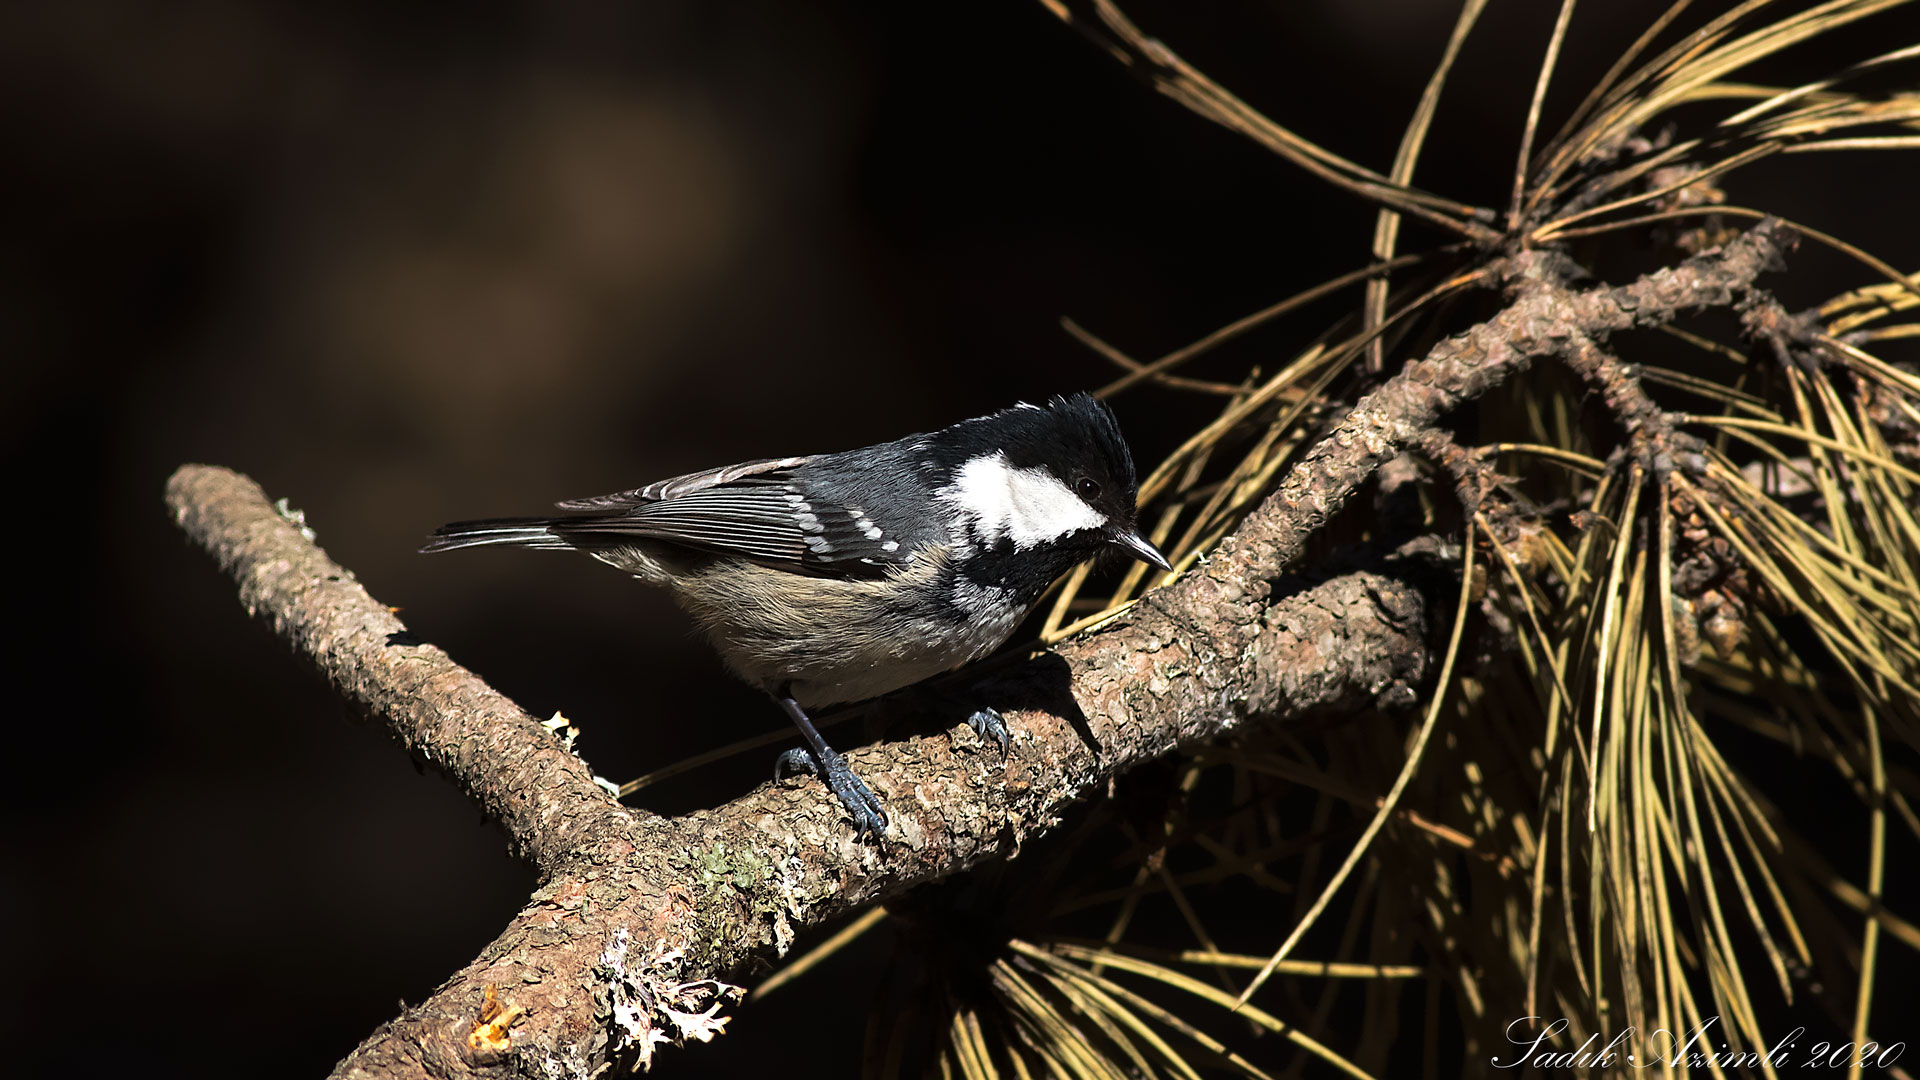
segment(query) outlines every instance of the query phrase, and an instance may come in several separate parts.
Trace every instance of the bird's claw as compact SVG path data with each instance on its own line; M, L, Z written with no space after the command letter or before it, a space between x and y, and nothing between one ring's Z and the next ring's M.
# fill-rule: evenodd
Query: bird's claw
M966 723L981 739L997 742L1004 756L1008 752L1010 745L1010 734L1003 716L995 709L989 706L974 710L967 718Z
M982 740L998 745L1004 757L1010 748L1011 733L1004 717L998 710L990 706L976 706L972 703L978 700L977 689L959 690L947 687L922 684L910 691L921 707L949 723L957 716L964 717L965 724Z
M829 747L825 749L824 760L819 760L806 748L796 747L783 752L775 761L775 780L781 779L790 771L802 771L822 778L852 819L857 839L864 839L869 832L884 837L888 820L876 795L851 769L840 755Z
M803 772L817 777L819 770L808 751L801 747L794 747L783 752L776 759L774 769L774 779L777 783L789 774Z

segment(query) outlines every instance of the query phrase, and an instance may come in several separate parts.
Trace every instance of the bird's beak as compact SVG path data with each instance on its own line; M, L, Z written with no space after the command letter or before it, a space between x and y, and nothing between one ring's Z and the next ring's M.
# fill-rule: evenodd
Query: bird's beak
M1115 532L1111 542L1135 558L1157 567L1163 571L1171 573L1173 568L1161 552L1149 541L1133 530Z

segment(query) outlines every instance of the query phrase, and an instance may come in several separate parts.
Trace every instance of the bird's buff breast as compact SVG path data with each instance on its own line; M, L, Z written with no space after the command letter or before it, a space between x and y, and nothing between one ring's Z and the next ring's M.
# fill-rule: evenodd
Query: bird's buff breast
M903 612L946 610L943 602L903 602L902 592L932 594L951 580L944 557L920 559L884 578L864 580L807 578L752 564L731 564L691 575L676 582L675 593L732 670L743 679L773 693L785 684L801 706L814 707L874 698L980 658L1004 643L1025 615L1025 607L992 589L969 596L972 617L962 621L910 615Z

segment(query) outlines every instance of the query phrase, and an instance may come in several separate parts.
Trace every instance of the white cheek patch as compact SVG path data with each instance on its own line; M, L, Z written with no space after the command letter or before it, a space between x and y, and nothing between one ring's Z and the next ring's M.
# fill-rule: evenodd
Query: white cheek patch
M1013 469L1001 453L971 458L960 468L952 483L938 492L939 497L957 508L969 524L975 537L990 544L1004 538L1023 550L1058 539L1076 531L1101 528L1108 524L1105 516L1085 503L1059 480L1041 468Z

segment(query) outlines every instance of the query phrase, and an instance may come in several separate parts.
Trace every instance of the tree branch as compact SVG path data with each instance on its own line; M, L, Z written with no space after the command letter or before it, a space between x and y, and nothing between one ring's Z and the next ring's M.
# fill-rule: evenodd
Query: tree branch
M893 822L885 843L857 843L832 798L816 783L768 785L726 806L669 820L620 807L550 732L435 647L420 644L247 478L213 466L185 466L169 481L168 499L178 521L240 584L243 603L318 667L345 701L387 725L504 823L517 849L542 870L543 884L498 940L424 1002L379 1030L335 1072L348 1077L539 1075L548 1062L562 1075L585 1075L628 1046L650 1054L653 1039L701 1035L700 1025L679 1022L714 995L710 979L788 945L797 929L987 860L1010 857L1053 826L1072 802L1116 774L1174 749L1242 730L1249 721L1364 708L1382 694L1401 699L1426 668L1425 599L1405 578L1378 569L1280 585L1291 594L1268 605L1208 610L1143 605L1109 627L992 680L991 695L1016 736L1007 757L966 734L946 733L864 748L848 756L887 804ZM1226 653L1188 643L1182 626L1245 617L1246 648ZM500 1037L480 1021L489 986L524 1018Z
M1664 324L1683 311L1732 305L1764 271L1779 268L1784 251L1795 241L1789 227L1768 218L1726 245L1648 274L1624 286L1571 290L1560 283L1575 269L1554 251L1527 251L1508 259L1507 282L1516 299L1496 316L1438 344L1367 396L1288 474L1278 492L1259 506L1222 546L1208 574L1226 582L1269 579L1300 556L1307 539L1338 511L1372 471L1407 447L1450 410L1480 396L1543 356L1571 357L1620 330Z
M239 582L243 603L316 665L349 704L379 719L475 798L542 873L542 886L498 939L426 1001L381 1028L335 1070L339 1077L589 1076L622 1051L649 1058L658 1040L710 1037L720 1027L717 977L789 944L796 929L990 859L1009 858L1055 824L1070 803L1116 774L1181 746L1244 732L1250 725L1399 699L1427 673L1426 600L1403 576L1382 565L1311 582L1280 573L1374 470L1453 408L1545 355L1564 355L1615 330L1667 320L1682 309L1727 304L1777 259L1788 234L1768 221L1728 246L1618 288L1564 289L1548 255L1526 252L1510 260L1516 298L1501 314L1440 345L1364 399L1206 563L1097 630L993 680L989 699L1006 714L1016 741L1006 758L967 735L945 733L864 748L848 756L885 802L894 821L885 843L859 844L819 784L768 785L726 806L669 820L618 806L553 734L435 648L417 642L248 479L217 467L184 466L169 483L168 500L181 526Z
M442 771L506 829L513 850L549 877L584 849L631 834L645 815L620 806L595 784L586 765L525 711L436 648L414 640L392 610L372 599L353 576L315 546L302 520L276 510L252 480L224 469L187 465L170 478L165 496L178 524L238 582L242 604L315 665L343 700L386 725L400 742Z

